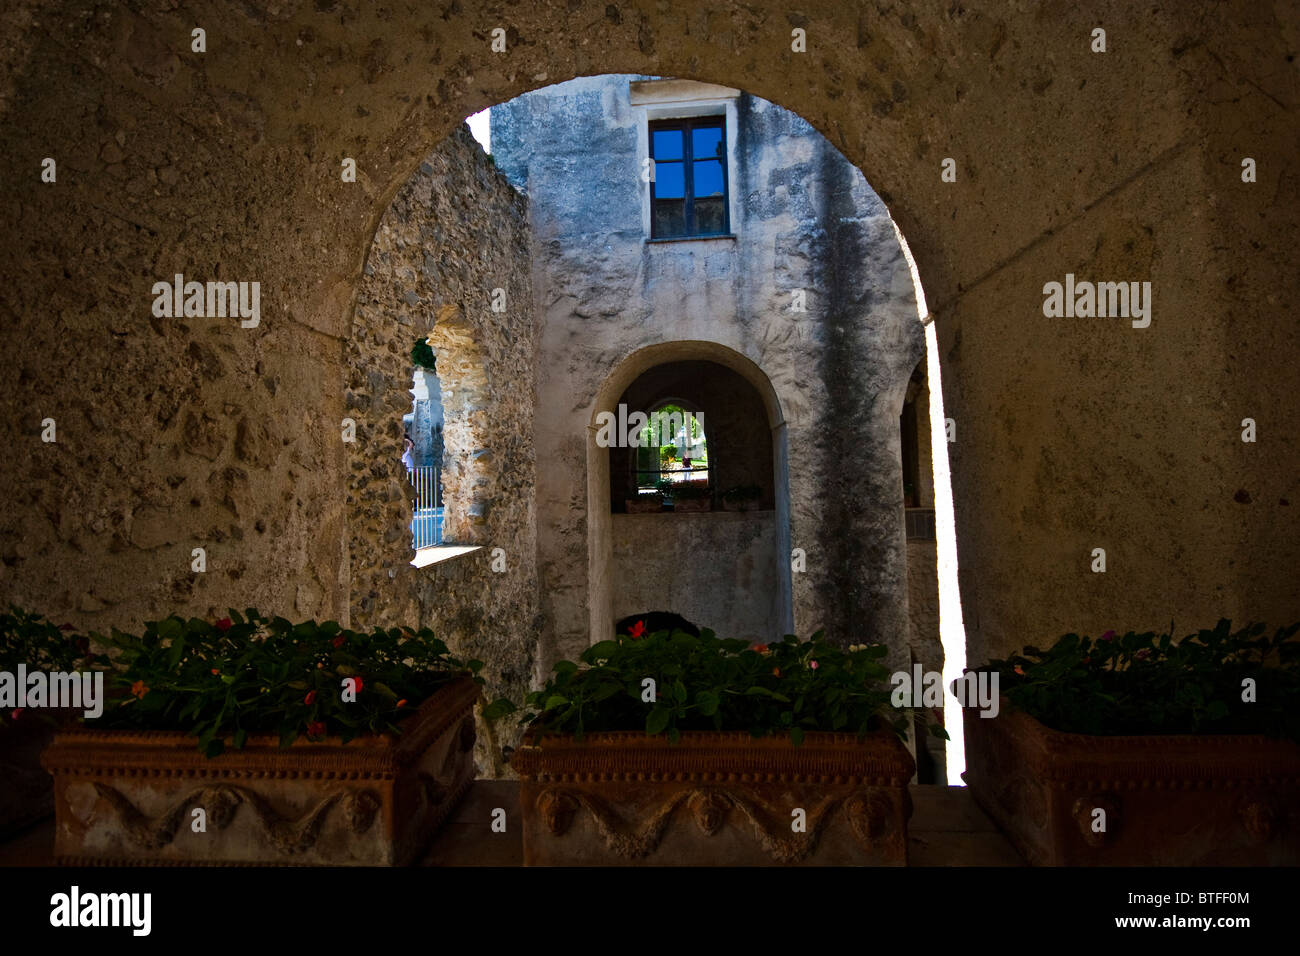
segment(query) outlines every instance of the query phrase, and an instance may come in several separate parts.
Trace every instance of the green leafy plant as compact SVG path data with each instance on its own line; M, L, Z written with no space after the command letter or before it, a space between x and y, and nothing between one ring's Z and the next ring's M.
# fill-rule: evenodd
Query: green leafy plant
M400 732L398 723L439 688L462 672L477 675L481 661L462 662L449 655L447 646L428 629L377 629L367 632L342 629L336 621L293 623L281 617L267 618L252 608L216 622L176 617L148 623L142 636L115 631L98 639L116 650L111 683L123 693L100 720L103 725L158 730L184 730L198 737L198 747L210 757L222 753L227 743L241 749L250 733L277 733L284 748L302 735L315 739L336 735L346 742L363 733ZM344 678L355 679L355 701L343 701Z
M433 351L424 336L416 339L410 353L413 364L418 368L423 368L436 373L436 359Z
M1300 624L1280 628L1269 638L1264 624L1250 624L1234 632L1227 619L1174 643L1171 629L1164 634L1108 631L1096 640L1072 633L1064 635L1047 651L1027 646L1021 654L993 661L979 670L998 671L1000 690L1010 703L1054 730L1094 735L1186 734L1263 734L1300 740L1300 642L1292 641ZM1255 682L1255 702L1242 701L1246 680Z
M745 730L755 737L786 734L797 747L808 731L843 731L862 735L886 725L905 738L914 717L911 709L891 706L887 669L880 663L887 650L878 644L847 651L827 642L820 631L806 642L789 635L780 643L750 646L745 640L721 640L706 628L697 637L680 630L649 633L634 625L632 633L597 643L582 653L580 662L560 661L544 687L527 695L521 719L538 731L564 734L641 729L676 742L686 730ZM520 710L510 700L497 700L484 711L492 720ZM643 701L646 677L655 681L656 700Z
M16 675L20 663L30 671L61 672L65 673L99 669L107 664L107 658L100 654L92 653L90 639L76 630L71 624L56 625L42 616L11 605L7 613L0 613L0 670ZM19 719L28 720L37 719L49 721L54 718L46 711L36 708L22 710ZM14 711L4 710L0 712L0 727L12 723L16 720Z

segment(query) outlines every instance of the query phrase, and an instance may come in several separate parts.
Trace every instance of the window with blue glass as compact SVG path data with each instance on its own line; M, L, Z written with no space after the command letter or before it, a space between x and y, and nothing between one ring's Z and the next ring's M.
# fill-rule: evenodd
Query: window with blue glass
M718 116L657 121L650 124L650 151L654 173L651 184L651 237L656 239L726 235L729 231L724 117Z

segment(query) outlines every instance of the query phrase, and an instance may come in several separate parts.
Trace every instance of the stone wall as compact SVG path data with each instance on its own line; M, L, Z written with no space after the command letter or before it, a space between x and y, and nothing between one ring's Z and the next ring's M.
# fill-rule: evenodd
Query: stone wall
M776 617L777 574L771 557L775 544L774 511L628 515L613 515L612 574L619 585L614 592L613 617L618 620L633 614L665 610L678 613L699 626L714 628L721 637L745 638L753 642L767 642L773 638L772 622Z
M669 343L717 343L754 362L774 392L788 440L788 493L789 543L807 552L806 572L793 574L794 631L805 636L820 628L845 644L878 640L889 645L900 663L906 659L906 572L898 418L908 377L925 350L910 274L885 208L858 171L806 122L778 106L742 92L735 101L732 238L647 243L643 220L641 124L645 122L631 102L628 76L604 76L551 86L493 109L493 149L500 167L529 195L537 241L535 273L543 327L538 442L557 451L555 467L539 481L540 557L546 619L542 654L574 655L596 637L603 615L590 604L606 600L574 554L602 554L583 518L588 481L586 439L596 395L616 367L643 348ZM806 293L806 311L794 310L794 291ZM726 622L700 621L723 631Z
M171 610L196 614L254 603L295 615L339 616L348 610L343 348L372 235L391 200L425 156L469 114L549 83L609 72L691 76L749 90L802 116L864 173L909 242L938 331L946 413L958 423L952 458L963 608L973 662L1072 630L1160 627L1175 609L1188 628L1227 615L1281 622L1300 618L1298 364L1293 360L1300 205L1284 200L1296 150L1292 116L1300 96L1294 4L1070 2L859 5L810 0L796 14L777 0L669 0L641 7L605 0L540 0L536 3L234 4L204 8L208 53L189 51L194 12L183 4L120 5L75 1L9 5L0 38L0 207L6 224L0 288L0 437L9 453L0 464L0 595L92 627L129 626ZM173 273L262 282L262 324L246 331L230 320L152 320L150 287ZM1153 326L1043 317L1043 284L1065 275L1154 281ZM596 351L590 336L564 333L553 346ZM808 32L807 53L790 51L791 17ZM493 54L485 26L499 21L509 50ZM1090 572L1090 549L1108 545L1108 574ZM208 546L208 572L190 572L191 548ZM42 418L59 420L59 444L40 442ZM1088 34L1104 23L1110 51L1092 53ZM58 160L58 184L40 181L42 157ZM1239 440L1243 417L1260 423L1258 443ZM356 159L357 182L340 181L341 158ZM1242 182L1242 158L1258 161L1257 183ZM553 631L587 636L570 621L552 620ZM780 182L758 184L759 197L780 196ZM939 179L951 156L958 180Z
M356 420L357 442L349 446L348 519L352 622L355 626L428 625L463 656L482 659L495 692L521 693L531 676L538 608L533 499L536 461L532 437L537 331L531 298L527 201L501 176L464 126L426 157L381 218L364 270L352 331L347 341L347 414ZM480 551L418 568L411 567L411 488L402 465L402 415L412 410L412 346L418 336L428 337L436 357L444 421L444 544L483 546ZM493 312L493 290L504 290L503 311Z

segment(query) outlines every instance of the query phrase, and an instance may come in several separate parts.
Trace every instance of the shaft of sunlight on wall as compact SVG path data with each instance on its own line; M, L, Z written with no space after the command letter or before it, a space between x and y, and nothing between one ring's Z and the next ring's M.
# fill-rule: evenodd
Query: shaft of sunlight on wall
M482 147L486 153L491 153L490 136L490 107L468 117L466 121L474 138Z
M943 715L944 726L950 738L946 746L946 777L949 786L965 786L961 776L965 769L964 738L961 707L951 690L952 682L960 677L966 665L966 643L958 583L954 509L949 465L946 419L944 412L937 335L926 302L917 267L904 237L894 223L895 233L910 269L919 315L925 326L936 535L940 638L944 656L942 681L945 689Z

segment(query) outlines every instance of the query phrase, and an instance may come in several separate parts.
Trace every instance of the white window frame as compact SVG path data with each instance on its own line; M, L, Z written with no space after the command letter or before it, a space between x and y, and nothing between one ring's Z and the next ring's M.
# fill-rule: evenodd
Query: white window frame
M643 233L647 241L659 242L724 240L736 237L740 220L737 193L737 100L741 92L737 89L689 80L659 79L629 82L629 101L637 129L638 180L640 187ZM650 186L642 173L650 155L649 125L658 120L691 118L704 116L725 116L728 219L730 234L722 236L687 236L652 240Z

